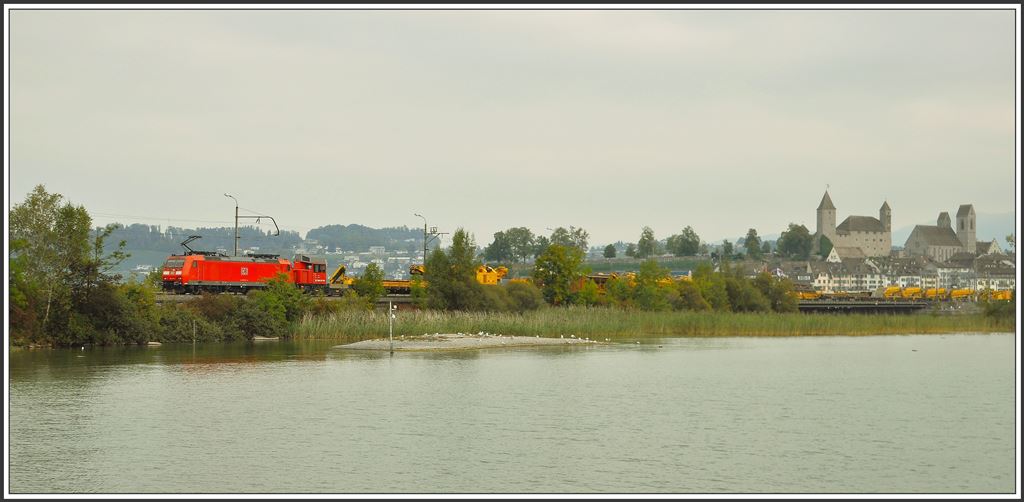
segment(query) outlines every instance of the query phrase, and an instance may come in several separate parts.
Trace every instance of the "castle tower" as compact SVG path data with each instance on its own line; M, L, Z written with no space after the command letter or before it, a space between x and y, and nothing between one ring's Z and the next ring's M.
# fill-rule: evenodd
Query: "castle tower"
M879 211L879 221L882 223L883 227L886 232L891 232L891 209L886 200L881 207Z
M952 226L951 220L948 212L941 212L937 219L937 226L941 228L951 228Z
M959 206L956 218L957 220L956 234L966 252L972 253L976 253L976 232L975 223L976 217L973 205L969 204Z
M817 234L827 236L834 244L836 232L836 209L831 200L827 191L826 191L817 209Z

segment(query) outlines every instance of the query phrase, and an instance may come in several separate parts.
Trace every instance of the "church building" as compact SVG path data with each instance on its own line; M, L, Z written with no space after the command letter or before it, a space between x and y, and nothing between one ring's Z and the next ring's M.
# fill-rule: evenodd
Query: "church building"
M891 229L892 210L886 201L879 210L879 218L868 216L849 216L840 224L836 226L836 209L827 191L826 191L817 209L817 228L814 238L814 250L819 253L825 238L835 248L858 248L866 257L889 256L892 248Z

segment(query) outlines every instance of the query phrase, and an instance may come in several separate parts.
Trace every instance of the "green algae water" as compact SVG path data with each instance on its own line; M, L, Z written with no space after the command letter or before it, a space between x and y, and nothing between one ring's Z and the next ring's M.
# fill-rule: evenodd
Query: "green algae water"
M1013 493L1015 488L1016 337L1013 333L858 337L682 338L644 339L602 346L498 349L444 353L370 353L337 349L338 342L259 342L245 344L61 350L16 350L9 353L9 480L11 493L780 493Z

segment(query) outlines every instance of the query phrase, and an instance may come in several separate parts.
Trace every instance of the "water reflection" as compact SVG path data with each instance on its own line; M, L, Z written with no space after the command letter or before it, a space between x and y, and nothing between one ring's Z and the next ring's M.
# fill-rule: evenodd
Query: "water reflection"
M10 353L11 379L36 378L37 373L59 368L54 378L77 378L77 370L92 372L101 372L106 368L121 367L125 365L193 365L248 364L299 360L324 361L329 348L336 343L331 341L276 341L272 342L248 342L181 344L167 344L155 346L88 347L84 349L49 349L15 350Z
M338 341L178 345L11 352L10 485L14 493L416 493L539 492L543 493L646 492L1005 492L1015 481L1014 335L965 335L940 337L644 338L611 345L520 347L444 352L401 352L337 350Z
M528 353L531 357L548 358L566 357L587 353L614 350L633 350L645 352L666 348L680 348L690 350L722 350L736 347L734 339L712 338L650 338L621 339L596 345L562 345L527 347L495 347L479 349L440 351L396 351L392 356L388 351L354 350L343 348L344 343L334 340L274 341L187 344L165 344L158 346L91 347L68 349L17 349L10 352L11 379L38 378L40 372L47 373L52 369L61 368L51 378L79 378L82 371L102 373L105 368L139 364L174 365L252 365L285 361L372 360L394 357L422 360L471 360L502 354Z
M630 345L617 343L605 345L556 345L497 347L445 350L397 350L391 353L387 350L349 349L341 345L332 346L327 355L328 359L335 360L372 360L399 357L420 360L474 360L491 356L504 355L529 354L529 357L561 357L584 353L590 351L626 347Z

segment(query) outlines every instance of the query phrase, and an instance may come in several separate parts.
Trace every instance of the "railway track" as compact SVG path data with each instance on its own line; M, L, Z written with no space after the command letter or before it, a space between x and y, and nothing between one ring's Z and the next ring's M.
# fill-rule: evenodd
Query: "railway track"
M169 294L162 293L154 295L156 304L171 303L182 303L192 301L201 297L201 295L185 294ZM385 304L389 302L400 304L413 302L410 294L395 294L393 295L387 295L380 297L377 301L378 304ZM328 301L339 301L343 298L339 296L325 296L324 299ZM239 297L244 295L235 295Z

